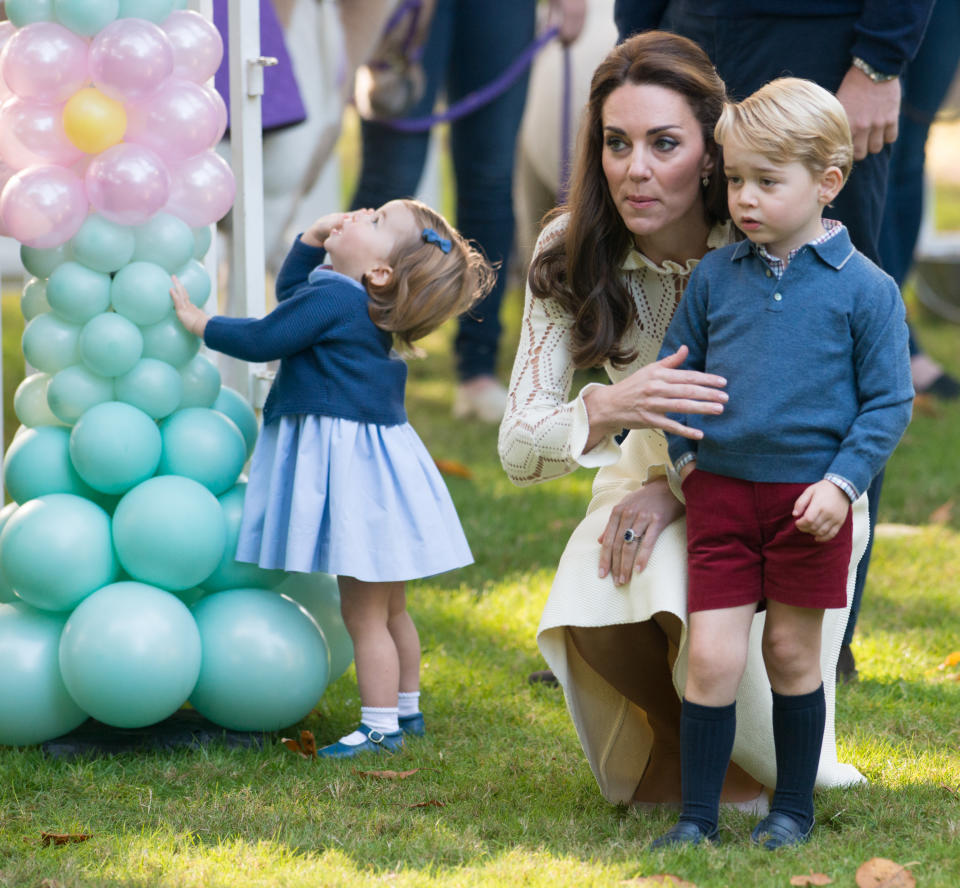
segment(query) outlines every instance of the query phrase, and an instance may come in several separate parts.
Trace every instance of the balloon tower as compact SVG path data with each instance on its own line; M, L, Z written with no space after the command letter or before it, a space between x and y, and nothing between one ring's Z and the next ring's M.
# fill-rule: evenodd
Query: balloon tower
M233 560L245 487L242 472L257 437L257 417L242 395L221 385L220 372L176 318L168 292L175 273L200 307L213 289L201 260L211 244L210 226L229 212L236 189L231 169L213 149L226 130L226 107L209 83L224 54L221 37L210 21L175 0L6 0L7 21L0 24L0 231L20 242L22 262L31 276L22 292L24 358L35 371L18 386L13 404L20 426L4 458L4 482L11 502L0 511L0 745L36 744L68 732L90 717L119 728L146 727L167 717L187 702L216 723L238 730L275 730L303 718L353 657L338 613L335 581L323 575L288 575Z

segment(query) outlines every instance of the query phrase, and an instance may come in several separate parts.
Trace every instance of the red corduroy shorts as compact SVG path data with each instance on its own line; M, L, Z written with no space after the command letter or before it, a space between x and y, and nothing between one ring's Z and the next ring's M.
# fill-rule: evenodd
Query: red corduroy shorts
M788 605L819 609L844 607L852 541L852 519L850 511L837 536L825 543L817 543L812 535L798 530L792 512L796 500L808 484L752 482L695 469L682 483L687 506L688 574L688 612L733 607L770 599Z

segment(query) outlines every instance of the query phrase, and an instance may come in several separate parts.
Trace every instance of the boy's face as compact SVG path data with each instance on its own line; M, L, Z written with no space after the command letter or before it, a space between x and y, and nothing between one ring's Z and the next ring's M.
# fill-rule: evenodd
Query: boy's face
M389 202L376 210L364 209L345 214L340 223L331 230L324 243L330 263L334 270L362 282L364 274L377 274L380 270L391 271L389 260L396 248L403 243L416 241L418 228L413 213L404 202L399 200Z
M734 134L723 145L724 171L728 185L728 205L733 221L752 242L764 245L768 252L784 260L789 252L818 237L824 231L821 220L822 209L840 189L814 174L800 161L777 162L745 146Z

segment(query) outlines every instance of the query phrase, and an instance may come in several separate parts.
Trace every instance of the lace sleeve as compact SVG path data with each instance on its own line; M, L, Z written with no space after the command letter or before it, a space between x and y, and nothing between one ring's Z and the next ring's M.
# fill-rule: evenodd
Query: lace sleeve
M507 408L500 428L498 450L504 470L515 484L525 486L570 473L580 465L578 458L585 444L589 428L585 408L580 397L568 401L574 370L570 347L572 319L553 299L534 297L527 285L520 340L509 387ZM537 251L563 235L562 219L542 232Z

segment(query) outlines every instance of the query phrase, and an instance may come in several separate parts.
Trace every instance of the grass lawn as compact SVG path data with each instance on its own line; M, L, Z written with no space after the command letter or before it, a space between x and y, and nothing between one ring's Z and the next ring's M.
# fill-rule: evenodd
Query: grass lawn
M819 826L807 846L773 855L750 846L747 815L724 815L720 847L649 854L644 848L672 822L669 814L641 814L604 803L582 756L559 691L527 685L526 674L541 666L534 635L556 561L588 498L591 476L586 470L538 488L516 489L506 480L495 454L496 429L450 421L452 381L448 328L426 342L429 357L412 365L408 399L411 418L435 457L463 462L474 477L447 479L478 562L467 569L410 585L410 603L423 640L423 701L430 733L393 757L349 762L303 761L275 741L254 750L221 747L67 761L48 759L37 749L0 749L0 886L59 888L114 886L493 886L614 886L670 872L701 888L791 885L791 876L826 872L837 886L854 886L857 867L876 856L907 864L922 888L958 888L960 879L960 682L935 669L960 645L960 466L960 404L923 405L888 468L878 537L855 648L861 681L838 690L837 723L841 760L854 763L870 782L854 789L824 791L817 800ZM359 705L353 669L332 685L304 724L323 744L337 738L356 722ZM959 329L914 312L920 338L933 355L960 376ZM21 375L17 292L3 299L5 381L11 393ZM357 768L422 769L405 780L378 780L355 773ZM503 375L515 344L520 296L513 293ZM43 832L90 835L83 843L44 846ZM17 422L8 413L5 432L11 437Z

